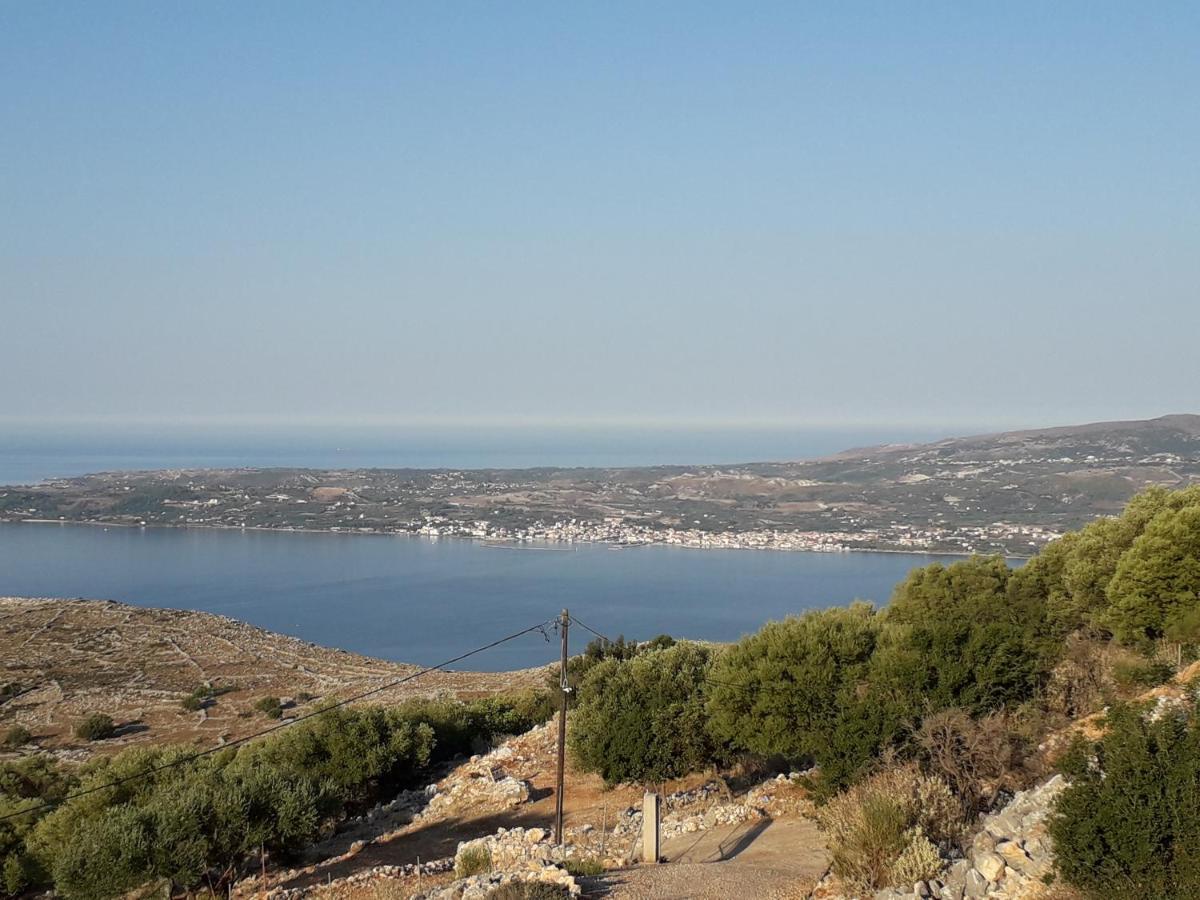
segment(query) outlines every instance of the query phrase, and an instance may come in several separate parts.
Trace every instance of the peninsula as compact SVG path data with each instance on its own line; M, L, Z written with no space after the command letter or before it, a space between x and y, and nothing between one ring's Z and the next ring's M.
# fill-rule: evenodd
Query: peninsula
M1029 555L1063 532L1099 516L1118 512L1129 497L1150 483L1179 488L1200 479L1200 415L1173 415L1149 420L1114 422L956 438L920 445L890 445L852 450L821 459L712 466L663 466L632 468L436 469L208 469L102 473L47 481L34 486L0 488L0 522L51 521L133 526L212 527L460 537L521 542L605 542L618 545L667 544L700 548L748 548L823 551L866 550Z

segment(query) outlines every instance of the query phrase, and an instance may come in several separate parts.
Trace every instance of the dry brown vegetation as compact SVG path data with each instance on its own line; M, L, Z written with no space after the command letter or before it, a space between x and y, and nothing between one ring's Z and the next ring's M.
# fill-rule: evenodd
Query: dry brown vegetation
M142 608L109 601L0 598L0 684L13 687L0 698L0 730L19 725L28 729L40 747L73 756L119 749L138 743L187 742L210 745L258 731L271 723L253 708L265 696L284 700L284 719L321 698L339 698L379 686L419 670L416 666L388 662L315 645L223 617L199 612ZM409 697L444 695L466 699L516 689L540 687L545 677L540 669L503 673L435 672L372 697L385 704ZM91 713L106 713L119 727L113 739L88 744L72 736L75 725ZM183 701L204 684L211 687L213 696L203 699L199 710L183 709Z

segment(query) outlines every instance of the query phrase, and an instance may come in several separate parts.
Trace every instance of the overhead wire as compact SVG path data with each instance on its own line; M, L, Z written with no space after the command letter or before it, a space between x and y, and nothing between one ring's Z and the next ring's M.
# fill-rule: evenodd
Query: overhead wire
M193 762L204 757L210 756L268 735L374 695L399 686L431 672L436 671L532 632L542 630L558 618L536 624L432 666L425 668L382 685L355 694L257 732L102 784L68 794L58 800L48 801L0 816L1 822L57 806L82 797L154 775L166 770Z
M571 624L575 624L583 628L595 636L611 644L617 643L606 635L587 625L572 614L569 617Z

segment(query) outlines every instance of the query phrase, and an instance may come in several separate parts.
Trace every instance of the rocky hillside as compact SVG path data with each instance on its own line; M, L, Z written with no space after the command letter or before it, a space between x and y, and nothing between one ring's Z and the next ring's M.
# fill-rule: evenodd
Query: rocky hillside
M259 629L233 619L200 612L144 608L108 601L15 598L0 598L0 686L8 686L0 697L0 732L18 724L31 731L36 746L74 756L113 751L136 743L183 741L211 745L262 729L269 721L253 708L265 696L282 699L284 719L322 698L337 698L382 685L417 671L417 667L368 658ZM374 697L380 702L438 694L467 698L543 684L540 669L505 673L434 672ZM94 711L112 716L120 728L116 737L98 744L75 741L71 731L78 721ZM212 694L194 709L184 709L184 700L201 685L209 685Z

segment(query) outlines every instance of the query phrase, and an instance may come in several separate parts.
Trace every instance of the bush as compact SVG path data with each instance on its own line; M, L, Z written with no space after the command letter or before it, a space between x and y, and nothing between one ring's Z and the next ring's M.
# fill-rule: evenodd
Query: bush
M1022 749L1008 717L998 713L976 720L960 709L948 709L931 714L925 718L915 736L915 742L929 771L947 785L958 799L963 816L970 820L978 813L991 808L1002 791L1019 789L1025 785L1021 769Z
M111 717L104 714L95 713L88 716L76 725L75 732L76 737L90 741L104 740L113 736L116 730L115 724Z
M1070 719L1095 712L1110 701L1115 694L1116 685L1112 675L1112 662L1113 648L1106 642L1078 632L1067 637L1058 661L1050 672L1042 699L1046 711L1063 719Z
M570 658L567 664L568 704L571 709L577 704L579 690L587 673L600 663L609 660L628 661L639 654L673 646L676 640L664 634L642 643L627 640L622 634L614 641L596 637L587 644L583 653ZM546 686L553 710L557 710L561 685L560 673L556 670L547 675Z
M338 706L296 727L284 730L272 739L249 747L243 757L248 764L288 773L302 774L318 785L325 801L336 809L352 804L363 803L380 794L398 789L431 762L436 744L433 726L402 709L367 707L352 709Z
M492 861L490 853L485 847L468 847L457 855L455 862L455 877L460 879L490 872L492 868Z
M1045 604L1042 598L1010 588L1012 572L1001 557L975 557L946 567L936 563L914 571L896 588L891 603L882 614L885 624L878 653L872 661L871 679L880 696L898 707L897 711L915 719L926 709L961 707L977 715L1032 697L1048 676L1053 649L1045 639Z
M1079 531L1068 535L1046 548L1029 564L1019 571L1018 579L1039 578L1043 581L1049 622L1057 634L1062 635L1081 627L1106 632L1112 629L1110 586L1123 556L1135 543L1151 521L1164 510L1200 503L1200 492L1193 488L1173 492L1155 485L1133 497L1118 517L1097 519Z
M781 757L793 764L818 763L824 783L839 787L850 782L899 728L899 721L871 701L864 701L863 689L879 632L878 618L870 604L859 603L847 608L837 608L772 622L717 657L713 667L708 705L713 736L733 747L766 757Z
M524 722L528 722L530 727L541 724L549 720L559 711L558 691L538 690L529 689L523 691L507 695L502 698L504 702L510 704L514 713Z
M245 859L263 847L274 860L286 861L320 834L323 825L427 778L429 766L455 754L454 740L439 748L434 732L440 729L462 742L472 739L458 728L504 729L524 721L506 701L496 699L465 704L442 702L421 706L336 708L263 740L192 761L190 747L135 748L88 764L81 773L79 787L101 789L62 804L46 815L0 823L0 862L15 851L28 864L30 886L50 886L68 900L99 900L157 881L187 888L236 873ZM61 798L71 783L51 763L35 757L0 767L0 816L14 803L36 803L23 797ZM18 835L5 827L14 821L26 829Z
M0 888L6 896L14 897L23 892L30 884L25 861L22 856L15 852L11 852L3 857L3 864L0 868Z
M817 811L817 820L828 839L833 856L832 869L848 888L865 892L895 885L908 885L934 876L942 865L938 845L947 848L962 837L963 821L958 805L946 784L939 779L922 775L914 764L887 768L832 799Z
M1013 575L1015 586L1045 599L1049 634L1060 638L1080 628L1096 633L1116 632L1123 641L1135 643L1152 639L1165 631L1174 600L1170 594L1181 583L1196 586L1195 571L1185 564L1176 574L1170 570L1170 561L1187 563L1188 553L1179 553L1180 548L1190 542L1194 559L1195 543L1194 519L1191 529L1177 515L1180 511L1200 506L1200 485L1173 492L1160 486L1151 487L1132 498L1119 516L1099 519L1047 546L1032 560ZM1163 516L1175 522L1157 521Z
M191 712L200 711L203 707L203 702L200 697L196 696L194 693L184 698L180 703L182 710Z
M17 749L29 743L32 739L32 734L28 729L20 725L13 725L6 733L3 742L3 746L8 749Z
M1091 898L1183 900L1200 896L1200 726L1171 714L1150 722L1136 707L1116 705L1107 716L1107 733L1097 746L1076 745L1063 763L1071 784L1060 794L1049 830L1054 843L1058 871L1065 880Z
M904 837L905 846L890 868L890 877L893 884L905 886L934 878L941 870L944 864L938 849L918 828L906 830Z
M1128 644L1146 644L1166 636L1172 625L1180 622L1200 604L1200 490L1192 489L1188 497L1194 497L1192 505L1164 509L1155 516L1122 556L1106 592L1110 604L1107 620L1115 635ZM1172 498L1172 507L1185 499L1181 492Z
M1173 677L1174 669L1171 665L1160 661L1140 659L1142 660L1123 660L1114 664L1112 674L1117 685L1128 690L1148 688L1160 685L1168 681Z
M664 649L639 654L628 660L609 659L596 665L586 676L579 692L578 706L571 719L570 749L581 770L599 773L609 785L622 782L657 783L707 767L717 751L707 733L705 708L706 684L711 654L707 648L694 643L682 642Z
M605 873L605 868L599 860L593 858L569 857L563 861L563 865L569 874L576 877L594 877Z
M281 699L277 697L262 697L255 702L254 709L270 719L280 719L282 716L282 706Z
M396 708L397 713L410 719L422 721L431 727L438 752L444 758L486 751L499 737L520 734L545 721L554 712L549 699L543 692L522 692L463 702L439 699L420 699L408 701Z

